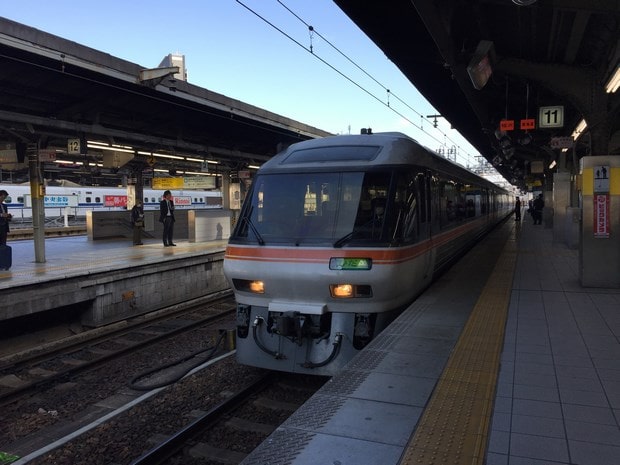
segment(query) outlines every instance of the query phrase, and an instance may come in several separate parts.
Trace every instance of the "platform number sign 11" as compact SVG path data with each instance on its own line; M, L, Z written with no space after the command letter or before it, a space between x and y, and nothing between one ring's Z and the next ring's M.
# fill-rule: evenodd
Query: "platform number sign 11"
M556 128L564 126L563 116L564 110L564 106L549 106L547 107L540 107L539 111L539 115L538 128Z

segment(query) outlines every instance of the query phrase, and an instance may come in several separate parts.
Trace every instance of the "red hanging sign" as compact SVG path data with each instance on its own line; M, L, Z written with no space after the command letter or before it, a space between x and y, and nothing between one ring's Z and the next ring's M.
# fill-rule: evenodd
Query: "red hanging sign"
M523 130L534 130L535 128L535 119L523 119L521 120L520 121L520 129Z
M503 131L509 131L514 130L515 126L515 124L514 120L501 120L500 123L500 130Z

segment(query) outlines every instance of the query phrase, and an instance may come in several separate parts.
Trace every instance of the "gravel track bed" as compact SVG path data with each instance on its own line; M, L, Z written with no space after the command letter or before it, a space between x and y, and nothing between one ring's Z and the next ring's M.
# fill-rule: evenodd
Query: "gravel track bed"
M211 327L191 331L173 339L164 341L106 364L100 367L78 375L64 383L42 388L39 392L26 399L21 399L4 407L0 424L0 450L6 450L6 446L20 439L37 432L46 427L55 426L70 422L83 411L97 402L129 389L128 384L136 375L153 368L177 360L194 352L212 346L217 337L217 330ZM63 364L54 361L49 367Z
M138 405L130 410L58 449L31 462L32 465L68 464L87 464L91 465L108 464L127 464L152 448L153 444L152 439L158 435L168 436L192 421L195 412L207 410L224 400L231 386L240 386L261 375L263 370L237 365L232 356L225 360L169 387L156 396Z

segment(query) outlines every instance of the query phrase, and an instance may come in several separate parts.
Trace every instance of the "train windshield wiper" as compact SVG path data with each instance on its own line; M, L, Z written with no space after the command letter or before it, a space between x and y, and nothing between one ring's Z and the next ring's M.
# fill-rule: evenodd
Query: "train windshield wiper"
M254 234L260 246L261 245L265 245L265 242L261 235L258 231L249 216L253 213L251 208L247 215L242 218L243 222L244 220L250 228Z
M355 230L354 230L349 233L334 242L333 245L334 248L339 248L341 247L346 243L351 240L356 232Z

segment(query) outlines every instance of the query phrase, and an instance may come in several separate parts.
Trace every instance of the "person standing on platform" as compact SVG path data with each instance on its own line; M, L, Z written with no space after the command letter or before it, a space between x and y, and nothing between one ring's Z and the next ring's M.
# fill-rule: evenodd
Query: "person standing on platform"
M141 200L137 200L131 211L131 221L133 228L133 245L143 245L141 237L142 237L142 230L144 227L144 216L143 205Z
M515 203L515 221L521 221L521 202L519 197L517 195Z
M539 194L539 196L534 200L533 205L533 213L534 225L538 224L542 224L542 214L544 206L543 194Z
M8 207L4 204L4 200L8 197L8 192L5 190L0 190L0 246L6 246L8 233L10 229L9 227L9 223L12 217L12 215L8 211Z
M173 229L175 220L174 215L174 204L170 190L166 190L163 195L163 199L160 203L160 217L159 221L163 223L163 243L165 247L177 245L173 243Z

